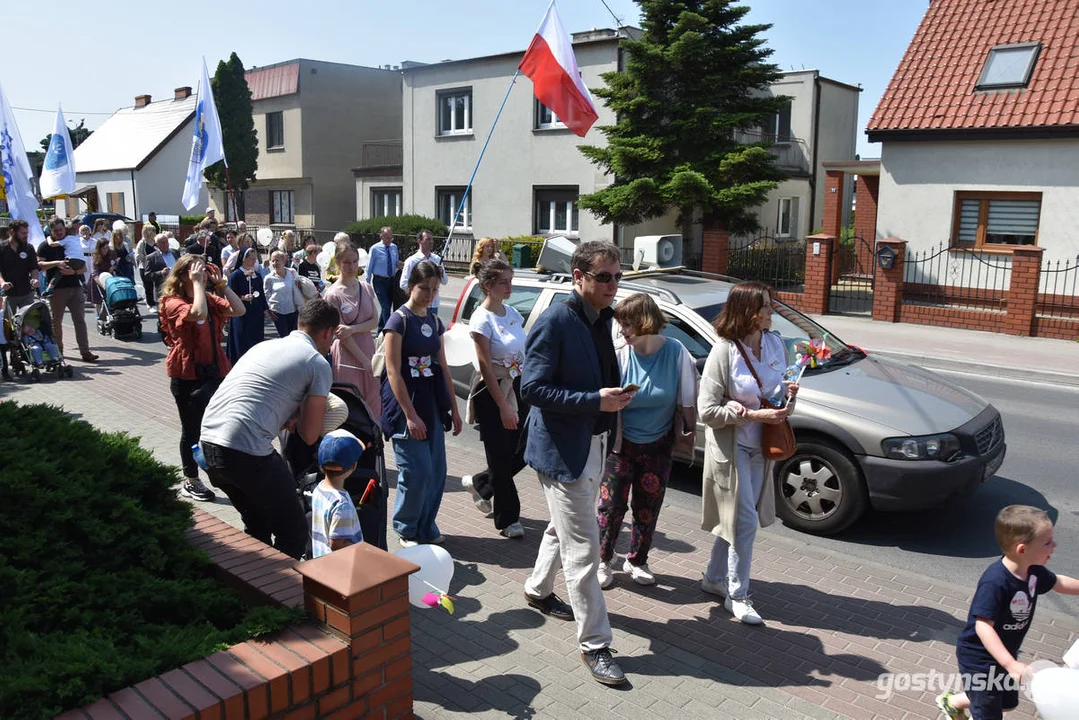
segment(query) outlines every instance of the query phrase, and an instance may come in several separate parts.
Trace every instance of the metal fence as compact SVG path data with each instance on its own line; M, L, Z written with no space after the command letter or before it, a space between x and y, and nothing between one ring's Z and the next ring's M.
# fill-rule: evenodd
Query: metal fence
M801 240L788 240L784 238L777 238L767 233L762 233L752 237L733 238L729 249L727 274L741 280L754 280L767 283L775 289L790 292L800 292L804 290L806 244Z
M1077 256L1074 264L1068 264L1069 261L1046 261L1040 271L1039 293L1036 305L1036 314L1044 319L1071 320L1079 319L1079 256Z
M987 257L964 248L957 248L944 241L939 247L921 251L909 252L905 262L903 303L955 309L1003 312L1006 308L1007 296L1010 284L1011 256Z

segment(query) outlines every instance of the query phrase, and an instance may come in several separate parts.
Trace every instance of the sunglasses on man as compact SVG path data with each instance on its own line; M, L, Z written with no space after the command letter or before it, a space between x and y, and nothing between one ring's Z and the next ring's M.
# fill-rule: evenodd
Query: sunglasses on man
M589 271L581 271L586 275L590 277L597 282L603 284L608 284L613 281L617 283L621 281L623 277L623 272L618 272L612 275L610 272L605 271L598 273L593 273Z

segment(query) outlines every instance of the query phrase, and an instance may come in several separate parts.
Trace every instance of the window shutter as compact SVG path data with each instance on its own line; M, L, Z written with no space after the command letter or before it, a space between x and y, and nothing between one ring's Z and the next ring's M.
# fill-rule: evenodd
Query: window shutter
M1039 201L1017 200L990 200L989 205L987 225L987 233L991 235L1011 235L1034 236L1037 232L1040 205Z
M977 238L980 204L980 200L961 200L960 212L959 229L957 238L958 242L974 244Z

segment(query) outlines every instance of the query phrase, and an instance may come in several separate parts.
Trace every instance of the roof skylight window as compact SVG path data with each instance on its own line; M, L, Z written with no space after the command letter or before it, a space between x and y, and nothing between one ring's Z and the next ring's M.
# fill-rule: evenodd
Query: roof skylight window
M1028 84L1041 48L1041 43L1026 43L1020 44L994 47L990 51L976 86L980 90L1007 88L1024 88Z

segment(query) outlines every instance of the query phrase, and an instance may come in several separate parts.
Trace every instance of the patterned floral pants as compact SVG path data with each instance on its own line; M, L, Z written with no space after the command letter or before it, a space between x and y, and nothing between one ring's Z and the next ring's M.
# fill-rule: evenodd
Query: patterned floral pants
M633 520L630 547L627 558L632 565L639 566L646 564L653 540L653 536L672 466L674 431L652 443L636 444L623 439L620 450L608 456L604 476L599 492L598 520L600 531L600 557L603 562L611 562L615 553L615 547L625 513L631 507Z

